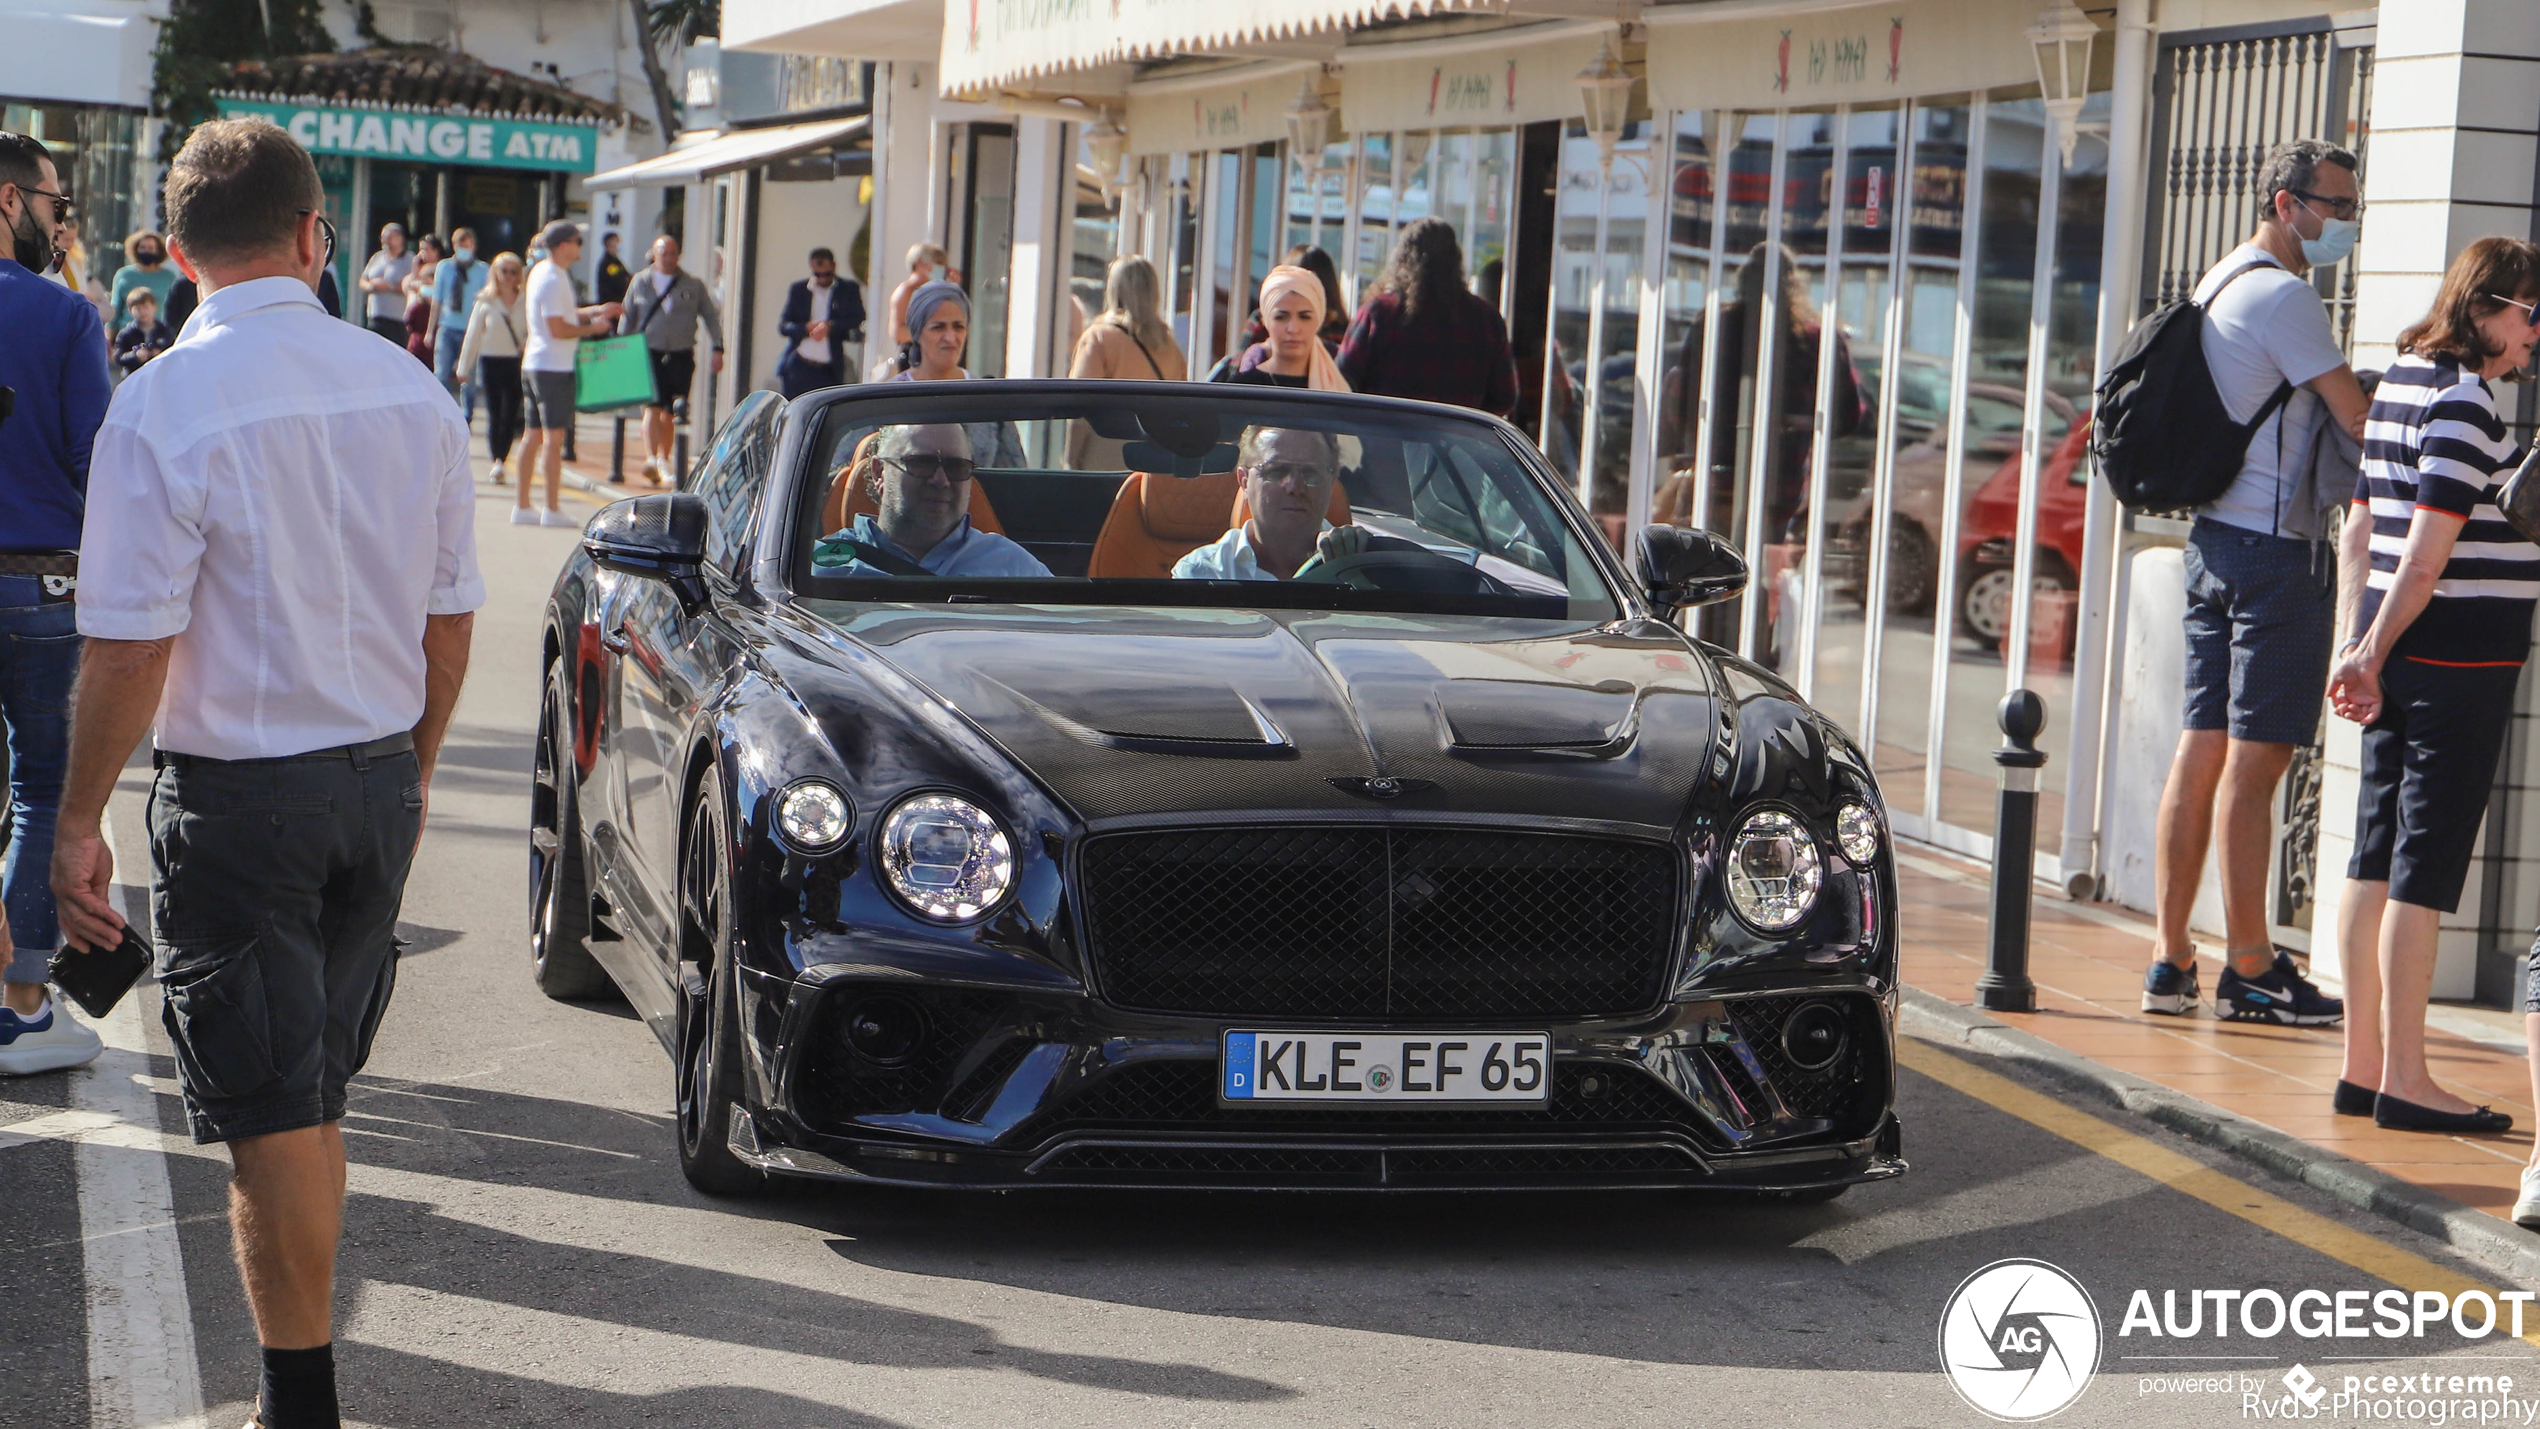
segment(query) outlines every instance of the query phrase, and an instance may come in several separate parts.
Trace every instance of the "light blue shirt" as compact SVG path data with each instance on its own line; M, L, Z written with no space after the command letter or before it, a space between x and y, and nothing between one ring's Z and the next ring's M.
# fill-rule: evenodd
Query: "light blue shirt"
M473 302L489 280L491 264L481 258L471 261L462 277L459 261L454 256L440 263L433 274L433 299L440 311L440 321L444 327L464 332Z
M1281 578L1260 565L1248 534L1248 527L1238 527L1230 530L1216 542L1193 550L1180 559L1173 568L1172 575L1176 579L1273 580ZM1329 532L1333 528L1328 521L1320 523L1320 532Z
M914 563L930 575L951 578L998 578L1021 579L1050 578L1050 570L1021 545L1002 535L976 529L966 515L949 535L921 557L914 556L885 536L870 513L863 513L842 532L823 539L815 548L814 563L823 574L856 577L887 577L894 573L863 563L842 542L841 537Z

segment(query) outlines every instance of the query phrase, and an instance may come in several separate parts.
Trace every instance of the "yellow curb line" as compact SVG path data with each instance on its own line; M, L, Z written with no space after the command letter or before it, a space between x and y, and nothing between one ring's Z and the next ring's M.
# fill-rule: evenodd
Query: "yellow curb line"
M1898 1039L1898 1062L1915 1072L2269 1232L2355 1268L2402 1290L2436 1290L2451 1298L2466 1290L2495 1291L2490 1286L2250 1185L2147 1139L1912 1038ZM2540 1330L2527 1310L2522 1341L2540 1347ZM2498 1306L2501 1325L2512 1324L2503 1305Z

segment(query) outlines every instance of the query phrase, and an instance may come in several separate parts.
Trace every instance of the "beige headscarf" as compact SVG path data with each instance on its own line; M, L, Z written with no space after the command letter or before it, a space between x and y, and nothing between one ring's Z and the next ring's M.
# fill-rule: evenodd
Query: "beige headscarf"
M1292 295L1301 297L1313 312L1312 327L1316 334L1308 342L1307 381L1311 390L1348 392L1352 389L1319 337L1327 298L1321 277L1302 267L1284 264L1271 269L1265 277L1259 295L1259 310L1265 322L1280 298Z

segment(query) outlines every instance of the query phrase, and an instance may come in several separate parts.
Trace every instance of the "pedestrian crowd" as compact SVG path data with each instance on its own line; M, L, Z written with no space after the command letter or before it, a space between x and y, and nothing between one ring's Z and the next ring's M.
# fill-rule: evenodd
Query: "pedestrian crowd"
M2443 920L2458 909L2513 711L2540 590L2540 522L2508 511L2540 512L2540 492L2517 504L2507 490L2521 456L2501 409L2498 385L2527 380L2540 339L2540 247L2519 238L2481 237L2453 258L2425 314L2395 335L2396 358L2385 371L2357 373L2344 358L2313 273L2350 255L2362 228L2359 162L2348 150L2301 139L2266 156L2256 230L2206 274L2193 293L2199 348L2228 425L2215 436L2245 446L2236 474L2195 511L2183 556L2186 648L2183 730L2162 795L2157 828L2155 950L2140 1003L2149 1014L2187 1015L2204 1001L2189 925L2210 850L2218 877L2224 945L2214 1004L2220 1017L2312 1026L2343 1024L2343 1061L2331 1107L2389 1129L2457 1136L2504 1134L2511 1115L2467 1102L2437 1082L2424 1034ZM2362 727L2360 790L2336 928L2314 933L2338 948L2344 998L2326 995L2272 938L2268 904L2275 799L2297 749L2316 742L2323 707ZM2535 1104L2540 1104L2540 941L2523 974ZM2540 1227L2540 1148L2524 1170L2513 1219Z

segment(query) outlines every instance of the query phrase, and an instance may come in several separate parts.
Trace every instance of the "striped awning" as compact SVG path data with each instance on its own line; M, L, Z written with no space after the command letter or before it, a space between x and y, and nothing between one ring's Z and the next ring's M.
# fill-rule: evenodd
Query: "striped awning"
M944 93L978 95L1012 87L1054 88L1033 81L1108 64L1189 54L1274 54L1283 42L1302 52L1325 40L1335 49L1350 29L1381 20L1468 12L1501 13L1503 0L947 0L941 50L941 82Z

